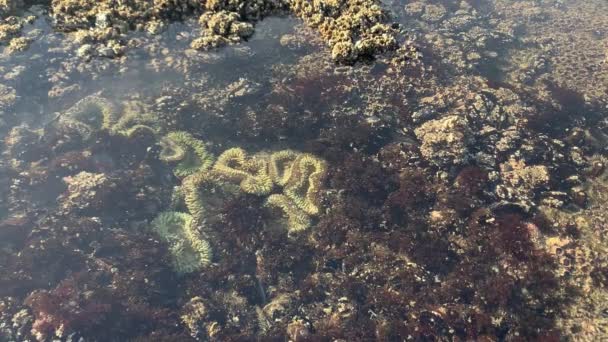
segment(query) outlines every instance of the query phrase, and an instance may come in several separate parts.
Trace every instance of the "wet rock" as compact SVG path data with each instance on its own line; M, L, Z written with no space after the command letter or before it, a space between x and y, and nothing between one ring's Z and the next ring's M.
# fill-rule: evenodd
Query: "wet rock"
M101 173L91 173L83 171L74 176L63 178L68 187L66 195L62 205L66 210L99 210L104 205L108 205L108 196L113 193L117 186L114 180Z
M78 48L76 52L77 56L81 57L85 57L90 55L93 53L94 49L94 47L90 44L84 44Z
M192 42L191 47L200 50L219 47L231 43L237 43L253 34L254 29L252 24L246 22L240 21L240 16L236 12L222 11L217 12L208 12L203 14L199 19L199 23L202 28L202 37L198 38Z
M468 159L468 147L472 142L472 134L467 119L463 117L455 115L450 115L439 119L428 121L415 129L416 136L421 142L420 150L424 158L436 165L452 165L462 163Z
M512 158L507 162L500 164L500 177L502 184L498 185L496 189L496 193L498 197L508 201L520 203L528 208L534 207L533 200L538 196L538 191L544 189L548 186L550 179L550 175L548 167L544 165L534 165L530 166L526 165L525 161Z
M424 20L430 22L437 22L443 19L446 14L447 11L444 6L440 5L441 4L437 5L430 4L425 6L424 11L424 12L421 17Z

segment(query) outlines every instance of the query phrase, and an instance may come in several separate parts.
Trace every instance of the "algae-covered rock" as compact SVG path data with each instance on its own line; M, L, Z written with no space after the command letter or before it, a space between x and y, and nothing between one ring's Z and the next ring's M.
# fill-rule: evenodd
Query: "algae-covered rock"
M236 43L251 36L254 31L253 25L247 22L241 21L239 13L234 12L222 11L216 12L207 12L201 15L199 22L202 28L202 37L197 38L192 42L191 47L200 50L219 47L231 43Z
M64 180L68 187L67 192L62 204L65 209L72 211L76 210L79 211L93 211L100 210L104 205L108 205L109 196L113 194L118 185L116 180L101 173L92 173L84 171L73 176L65 177Z
M470 130L468 120L464 117L456 115L449 115L442 118L428 121L414 130L417 137L421 142L420 150L423 156L430 162L437 165L447 165L460 164L468 159L468 148L472 141L472 131Z

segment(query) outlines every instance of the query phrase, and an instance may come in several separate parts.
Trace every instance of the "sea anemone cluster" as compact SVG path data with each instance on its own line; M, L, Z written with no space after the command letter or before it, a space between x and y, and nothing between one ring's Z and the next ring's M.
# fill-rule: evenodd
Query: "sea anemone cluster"
M305 230L310 226L310 216L317 216L320 212L320 204L321 188L327 168L325 162L311 155L298 153L291 150L285 150L272 153L249 156L243 149L233 148L225 151L218 157L216 162L210 170L203 170L184 179L185 203L191 213L203 221L207 210L207 204L215 201L225 195L220 195L226 192L234 194L240 192L257 196L268 196L265 206L270 209L278 211L278 216L286 219L285 227L289 233L293 233ZM276 187L283 187L283 194L273 193ZM217 192L217 187L226 189Z
M162 148L159 155L160 160L169 163L174 162L178 164L174 167L174 174L178 177L183 178L193 174L201 170L205 170L211 167L214 158L207 152L203 142L195 138L189 133L181 131L175 131L169 133L160 140L160 144Z

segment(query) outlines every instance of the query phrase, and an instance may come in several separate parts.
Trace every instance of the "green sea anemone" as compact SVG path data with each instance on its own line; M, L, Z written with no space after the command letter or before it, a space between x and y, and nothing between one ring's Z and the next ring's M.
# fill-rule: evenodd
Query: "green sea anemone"
M213 157L207 151L203 142L195 138L189 133L181 131L176 131L168 134L162 138L160 142L162 149L160 153L160 160L167 162L178 162L173 171L175 175L181 178L191 175L200 170L206 170L210 168L213 163Z
M299 154L294 151L290 150L283 150L271 154L269 164L269 174L274 183L280 186L285 186L289 180L291 176L292 167L294 162Z
M226 151L220 155L213 169L219 175L230 181L239 183L242 190L246 193L262 196L268 194L272 191L273 183L268 173L268 161L262 157L252 156L254 157L248 157L245 151L239 148L233 148Z
M122 104L123 109L120 116L116 122L111 128L112 132L116 134L120 134L130 136L129 132L132 132L135 127L145 127L156 134L159 121L155 113L151 113L140 101L127 101Z
M253 157L247 161L246 168L250 173L250 176L246 177L240 184L242 190L246 193L252 194L260 196L268 194L273 190L273 183L268 173L268 165L267 160L255 157Z
M171 253L173 266L176 272L180 274L184 274L193 272L210 263L212 258L212 253L210 244L204 239L200 235L196 230L192 216L186 213L169 211L166 211L159 214L151 223L151 228L163 241L169 245L169 249Z
M186 207L196 221L206 225L220 217L213 212L213 208L221 208L223 204L240 193L245 193L260 196L271 195L267 198L265 206L274 214L276 224L287 229L290 234L306 230L311 224L311 217L320 213L320 191L326 171L326 162L310 154L302 154L289 150L285 150L272 153L260 153L249 157L242 148L230 148L220 155L212 168L191 174L184 178L181 189ZM172 140L168 140L167 145L165 160L183 160L185 152L183 148ZM284 193L270 194L275 190L280 190ZM169 141L174 145L168 145Z
M239 187L229 182L226 182L223 177L212 171L201 171L185 178L182 184L182 191L184 195L184 201L189 212L197 221L204 220L208 220L212 219L209 209L221 207L223 203L237 195L239 191Z
M232 181L239 182L251 175L246 170L247 156L245 151L240 148L232 148L225 151L219 156L215 165L214 164L213 170L227 179Z
M309 228L311 224L310 218L306 213L296 206L294 202L285 195L277 194L273 194L268 197L266 203L266 207L277 211L279 220L282 226L287 227L288 233L291 234L297 233L305 230Z
M326 172L326 163L320 159L308 154L302 154L293 163L290 177L284 189L285 195L293 200L296 205L305 212L311 215L317 215L320 210L319 197L321 188Z
M89 139L93 133L102 129L111 129L118 118L118 113L115 107L110 101L95 94L86 97L80 100L61 115L58 121L59 125L71 128L78 132L85 140Z

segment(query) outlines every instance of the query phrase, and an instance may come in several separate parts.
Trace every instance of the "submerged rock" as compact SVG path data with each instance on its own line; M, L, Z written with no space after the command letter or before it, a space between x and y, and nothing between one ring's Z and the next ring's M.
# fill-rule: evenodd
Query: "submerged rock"
M423 156L430 162L439 166L462 164L469 158L468 151L468 146L473 142L472 137L472 132L469 127L469 124L466 118L455 115L450 115L440 119L430 120L414 130L417 137L421 142L420 150Z

